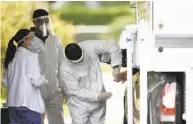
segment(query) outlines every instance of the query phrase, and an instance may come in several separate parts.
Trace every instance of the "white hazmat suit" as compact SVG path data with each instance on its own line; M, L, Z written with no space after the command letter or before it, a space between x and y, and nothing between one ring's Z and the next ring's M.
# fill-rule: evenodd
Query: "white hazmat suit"
M64 124L63 114L63 109L62 104L63 104L61 92L59 85L58 73L58 69L64 56L62 45L59 39L55 35L49 34L44 44L42 40L40 41L43 46L44 46L44 51L40 54L39 55L39 61L41 69L41 73L45 76L48 81L48 84L44 85L41 87L41 91L44 101L49 124Z
M119 46L116 42L112 41L102 40L87 40L89 41L84 41L77 44L82 48L84 54L84 58L83 61L77 64L70 62L65 56L64 60L61 65L59 76L61 81L60 82L60 86L65 88L66 93L67 95L69 108L72 119L72 124L104 124L105 117L106 111L106 101L104 97L103 99L105 100L97 100L96 97L97 96L101 93L106 92L104 87L100 65L99 57L98 56L99 54L110 53L111 59L111 65L113 66L122 64L122 56L121 51Z

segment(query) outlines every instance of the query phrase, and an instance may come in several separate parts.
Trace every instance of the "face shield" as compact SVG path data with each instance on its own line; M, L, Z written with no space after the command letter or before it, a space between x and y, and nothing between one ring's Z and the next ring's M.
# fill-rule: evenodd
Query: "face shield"
M31 43L31 41L35 36L34 32L30 32L30 33L21 39L17 44L19 44L25 40L27 39L30 40Z
M30 32L27 36L23 37L18 43L18 44L22 42L27 39L28 40L30 41L27 47L29 51L35 53L40 54L44 49L43 45L41 43L40 39L35 36L34 32Z
M52 24L51 19L49 15L45 16L43 16L37 17L33 19L35 26L36 30L37 28L38 30L41 34L41 36L46 37L44 36L48 36L48 32L52 34L54 34Z

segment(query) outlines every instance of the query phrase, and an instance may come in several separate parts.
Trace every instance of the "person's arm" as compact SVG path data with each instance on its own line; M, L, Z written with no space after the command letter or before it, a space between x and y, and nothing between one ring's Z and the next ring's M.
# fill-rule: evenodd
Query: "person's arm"
M60 74L59 75L60 71L59 71L62 61L64 58L64 53L62 43L56 35L56 37L57 41L56 39L57 43L57 48L58 52L57 50L58 54L58 59L57 57L58 61L58 77ZM64 90L60 85L61 83L60 84L61 80L59 78L59 87L63 96L66 96L66 94Z
M56 37L57 41L56 39L57 43L57 48L58 52L57 50L58 54L58 66L59 68L64 57L64 53L62 44L58 37Z
M121 77L120 70L122 63L122 54L119 44L118 45L115 41L109 40L93 40L85 42L85 45L87 42L87 44L90 48L94 50L94 51L97 55L102 54L104 54L109 53L110 55L111 61L111 65L113 69L113 73L114 81L119 82L122 80Z
M93 47L92 48L95 52L95 53L99 55L100 54L108 54L108 53L110 54L111 62L111 66L114 67L118 66L119 68L122 64L122 54L119 44L112 40L93 40L86 42L90 44L88 44L89 47Z
M34 55L34 57L30 57L30 59L28 59L28 63L26 64L28 64L28 68L27 68L29 76L30 76L30 80L33 85L38 88L40 87L42 83L46 83L47 81L44 76L40 74L40 67L38 57L38 55Z
M68 72L62 70L61 69L59 74L60 81L60 85L63 89L64 87L64 89L67 94L67 95L72 96L74 96L82 100L89 101L98 101L98 99L96 98L98 94L97 95L92 93L92 91L88 90L89 89L79 87L79 83L77 79L71 74Z

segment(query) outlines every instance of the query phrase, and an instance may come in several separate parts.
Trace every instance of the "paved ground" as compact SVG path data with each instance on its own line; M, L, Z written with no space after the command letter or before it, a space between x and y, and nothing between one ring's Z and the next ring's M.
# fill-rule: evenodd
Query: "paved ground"
M107 102L107 108L106 119L105 124L123 124L123 102L124 90L126 86L126 84L122 84L113 82L112 78L112 74L110 73L103 73L104 84L107 91L111 91L113 94L113 95ZM71 118L67 109L65 109L65 124L71 124ZM48 124L47 121L48 120L45 120L45 124Z

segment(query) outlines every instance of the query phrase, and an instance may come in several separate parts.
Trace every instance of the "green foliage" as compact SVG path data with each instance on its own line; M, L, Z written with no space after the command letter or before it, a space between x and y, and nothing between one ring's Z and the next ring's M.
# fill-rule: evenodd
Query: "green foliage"
M111 7L107 7L96 9L90 9L84 6L80 6L72 5L74 6L68 5L68 6L63 8L63 9L57 11L58 14L60 15L61 19L72 21L74 25L81 25L79 24L86 25L106 25L110 23L112 21L118 17L123 16L130 16L133 14L131 10L129 8L127 4L126 5Z
M1 14L2 12L1 19L1 47L3 50L4 51L7 46L7 45L9 41L20 28L29 28L31 23L31 17L33 9L33 6L36 4L33 2L32 1L31 6L30 8L27 2L1 2Z

